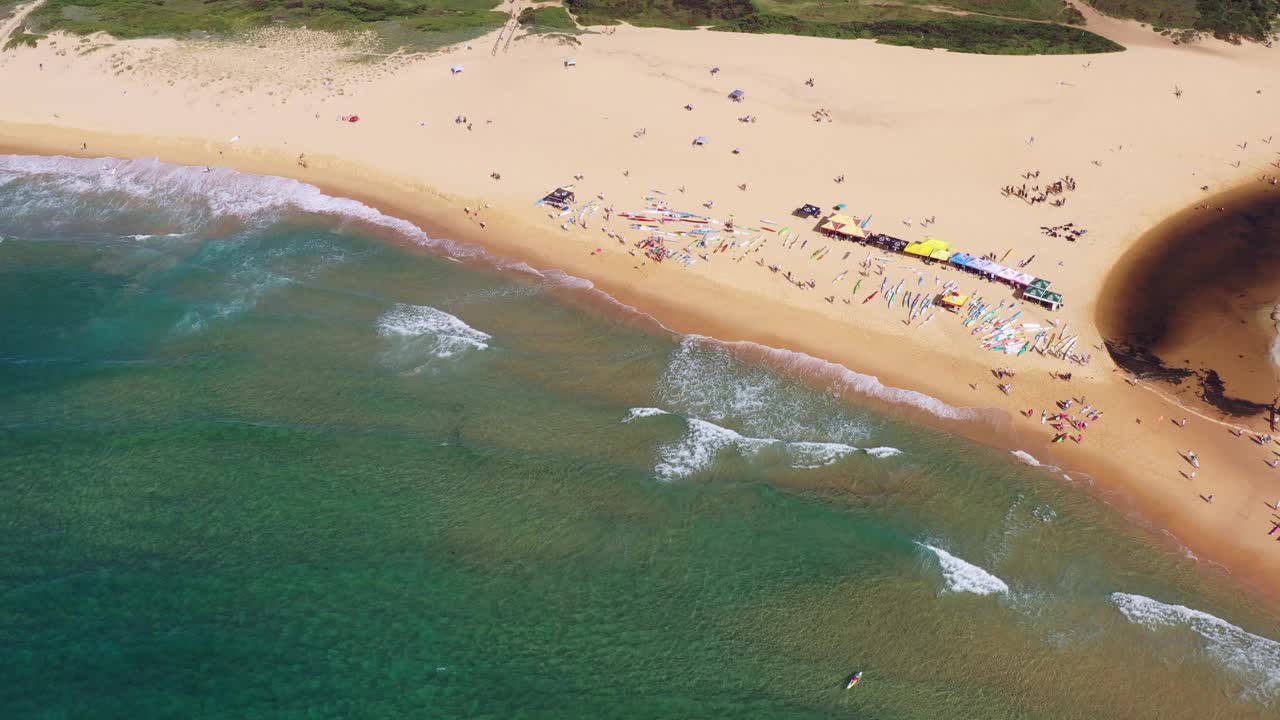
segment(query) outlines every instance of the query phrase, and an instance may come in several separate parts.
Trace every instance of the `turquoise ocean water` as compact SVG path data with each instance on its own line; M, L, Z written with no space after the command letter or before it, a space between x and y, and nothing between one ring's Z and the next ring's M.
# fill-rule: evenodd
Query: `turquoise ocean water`
M1280 636L1270 615L1177 544L1056 471L907 422L858 395L870 380L796 356L664 333L573 278L490 259L477 250L427 238L410 225L291 181L141 162L0 157L0 718L34 718L1272 718L1280 712ZM865 681L846 692L843 681L858 669Z

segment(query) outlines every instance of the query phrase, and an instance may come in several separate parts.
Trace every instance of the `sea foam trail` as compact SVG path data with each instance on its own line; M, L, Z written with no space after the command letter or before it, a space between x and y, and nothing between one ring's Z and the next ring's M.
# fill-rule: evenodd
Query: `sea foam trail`
M1027 465L1034 467L1042 467L1042 463L1033 456L1026 452L1021 450L1015 450L1010 452Z
M355 200L327 195L314 186L287 178L240 173L221 167L206 172L204 168L176 165L153 159L126 161L113 158L88 159L14 155L0 155L0 187L19 180L23 183L19 200L11 210L18 217L29 214L56 222L71 212L83 213L84 209L62 210L68 193L97 199L104 212L119 214L137 206L164 215L183 232L200 231L229 216L246 221L274 222L286 211L327 215L361 221L400 233L423 245L433 243L420 228L408 221L386 215Z
M791 467L798 469L813 469L831 464L849 455L861 452L860 448L840 443L813 442L805 441L787 442L771 438L752 438L713 423L695 418L683 418L686 424L686 434L679 440L660 446L658 450L659 460L654 470L659 479L669 481L687 477L711 467L720 451L732 447L745 456L752 456L767 448L776 448L787 460ZM621 422L629 423L642 418L671 415L667 410L648 408L632 408ZM902 453L898 449L881 447L865 451L876 457L888 457Z
M1109 598L1129 621L1143 626L1154 632L1169 628L1185 628L1199 637L1205 652L1246 683L1245 694L1251 698L1269 704L1280 697L1280 643L1248 632L1211 614L1179 605L1162 603L1142 595L1114 592Z
M697 336L685 336L670 354L656 389L663 405L684 415L722 424L729 423L751 436L777 438L789 441L817 441L850 445L862 442L869 434L867 420L859 413L830 395L799 384L763 364L738 358L730 346Z
M771 347L748 341L721 341L701 335L689 335L688 340L695 342L714 343L751 357L760 358L768 366L790 377L805 379L829 391L843 394L849 392L870 396L896 404L908 405L928 412L941 418L957 420L971 420L981 418L981 411L974 408L957 408L927 394L912 390L886 386L877 377L856 372L842 365L811 356L801 352Z
M380 317L377 323L378 333L384 337L425 338L429 344L428 352L438 358L448 358L471 349L480 350L489 348L488 342L492 336L469 326L459 318L434 307L417 305L397 304Z
M945 591L954 592L964 592L982 595L1008 593L1009 587L1004 581L981 568L955 556L942 549L926 543L917 542L916 544L932 552L938 560L944 577Z

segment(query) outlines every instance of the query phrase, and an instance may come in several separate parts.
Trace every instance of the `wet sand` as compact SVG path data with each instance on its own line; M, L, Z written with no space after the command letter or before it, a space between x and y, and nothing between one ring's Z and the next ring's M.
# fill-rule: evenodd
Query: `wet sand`
M1264 181L1209 197L1150 229L1120 261L1108 277L1097 304L1097 324L1117 365L1145 378L1163 380L1176 386L1176 395L1195 396L1225 413L1242 417L1268 412L1280 390L1280 371L1273 355L1278 331L1272 315L1280 301L1280 189Z

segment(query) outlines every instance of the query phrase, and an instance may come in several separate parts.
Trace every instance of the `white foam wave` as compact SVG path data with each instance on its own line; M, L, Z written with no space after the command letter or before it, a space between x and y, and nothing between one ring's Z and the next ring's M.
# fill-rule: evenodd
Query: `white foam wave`
M659 447L659 461L654 470L660 479L671 480L687 477L710 466L721 449L733 446L745 455L753 454L774 441L744 437L736 432L702 420L687 418L687 434L679 441Z
M1185 628L1199 637L1204 651L1246 683L1245 694L1254 699L1269 703L1280 697L1280 643L1248 632L1211 614L1179 605L1162 603L1146 596L1117 592L1111 594L1110 599L1129 621L1155 631L1170 628Z
M730 346L699 336L685 336L670 356L656 388L663 404L685 415L719 423L730 422L752 436L778 438L789 441L816 441L850 445L863 441L868 434L867 423L856 411L829 394L802 386L780 372L737 357Z
M945 591L954 592L964 592L982 595L1008 593L1009 587L1005 582L980 567L967 562L938 547L925 543L917 542L916 544L931 551L936 557L940 565L945 580Z
M858 448L839 443L807 442L790 442L786 446L793 456L791 467L798 469L814 469L831 464L853 453L858 452Z
M173 238L186 236L188 233L164 233L160 234L134 234L126 236L131 239L139 241L143 241L156 238Z
M957 408L922 392L883 385L877 377L856 372L842 365L811 356L801 352L770 347L747 341L726 342L704 336L689 335L686 342L714 344L739 351L764 360L767 366L788 376L808 380L834 394L856 393L873 397L896 404L908 405L946 419L969 420L979 418L980 410L973 408Z
M1021 450L1015 450L1010 452L1027 465L1034 467L1041 467L1042 463L1033 456L1026 452Z
M492 336L469 326L459 318L431 306L397 304L380 317L377 323L378 333L385 337L422 338L428 341L428 352L438 358L447 358L469 350L483 350L489 347L488 342Z
M654 470L659 479L668 481L688 477L711 466L722 449L733 447L744 456L752 456L767 448L776 449L794 469L814 469L832 464L849 455L863 451L859 448L840 443L802 441L788 442L771 438L757 438L745 436L733 430L696 418L684 418L687 425L686 434L679 440L659 446L659 461ZM629 423L638 419L672 414L658 407L631 408L622 423ZM895 448L874 448L865 452L878 458L901 454Z
M18 180L30 186L25 202L11 208L15 214L55 212L67 193L109 197L113 202L105 204L107 212L121 212L132 204L144 206L154 214L157 208L170 213L169 222L183 225L183 234L198 231L227 216L248 220L276 221L282 211L328 215L365 222L400 233L422 244L437 244L412 222L386 215L356 200L326 195L317 187L287 178L240 173L221 167L206 172L204 168L176 165L153 159L126 161L113 158L87 159L53 156L0 155L0 179L6 184Z
M662 410L658 408L647 407L643 408L631 408L626 418L623 419L622 423L628 423L636 419L661 415L668 415L667 411Z

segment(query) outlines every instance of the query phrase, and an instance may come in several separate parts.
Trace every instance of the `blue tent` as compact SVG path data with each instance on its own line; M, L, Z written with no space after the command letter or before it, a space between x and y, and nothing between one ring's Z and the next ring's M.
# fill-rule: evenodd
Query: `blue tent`
M738 102L742 101L745 97L745 92L739 89L735 89L734 91L729 94L729 98L733 100Z
M950 263L963 267L967 267L968 263L975 258L971 255L963 252L956 252L949 260Z

